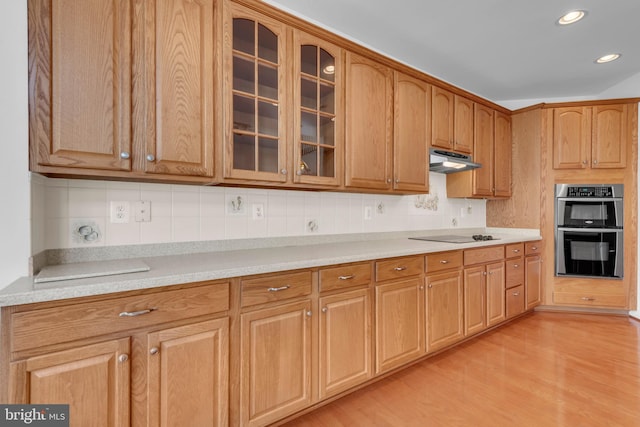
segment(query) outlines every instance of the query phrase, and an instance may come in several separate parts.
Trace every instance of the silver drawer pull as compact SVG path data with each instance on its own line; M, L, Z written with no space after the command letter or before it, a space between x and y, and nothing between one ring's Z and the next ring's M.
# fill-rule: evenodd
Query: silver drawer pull
M407 269L407 267L395 267L394 270L397 271L403 271Z
M535 246L532 246L531 249L535 251L535 250L539 249Z
M338 276L339 280L350 280L356 277L354 276L356 275L347 275L345 276Z
M514 253L518 253L521 251L518 249L514 249L513 251Z
M595 301L595 298L587 297L582 297L581 299L585 301Z
M151 309L139 310L140 311L127 312L127 311L119 313L119 317L134 317L147 314L152 312L158 309L154 308L149 308Z
M289 289L292 286L288 285L284 285L286 286L276 287L271 287L266 290L269 292L277 292Z
M513 266L514 268L518 268L519 266L519 264L514 264Z
M440 263L443 264L447 264L450 262L447 260L441 260Z
M515 292L514 291L513 296L519 296L520 294L520 292Z

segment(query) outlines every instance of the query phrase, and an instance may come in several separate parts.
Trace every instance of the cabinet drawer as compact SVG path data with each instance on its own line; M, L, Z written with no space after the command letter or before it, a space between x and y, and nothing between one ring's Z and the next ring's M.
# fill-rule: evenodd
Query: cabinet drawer
M505 245L505 258L510 258L519 257L523 255L524 253L524 243L513 243L515 244L511 244Z
M526 242L525 245L525 255L530 255L539 254L541 253L542 245L542 241L534 241L532 242Z
M524 263L522 257L517 259L513 259L505 261L506 275L506 288L510 288L519 285L524 284Z
M320 270L319 275L320 292L347 288L369 284L371 281L371 263L361 263L322 269Z
M425 256L426 266L426 272L431 273L444 270L460 268L462 266L463 258L462 251L452 251L448 252L445 252L429 254Z
M609 307L614 308L626 308L627 304L627 300L625 295L610 295L587 293L559 292L553 292L553 303L560 304L583 306Z
M12 314L12 351L19 351L31 348L61 343L149 326L229 310L229 282L176 290L168 290L155 293L97 301L16 313Z
M506 317L510 318L522 313L525 311L525 298L524 285L519 285L519 286L506 290Z
M376 281L380 282L383 281L422 274L424 270L424 257L420 256L414 256L416 257L395 258L376 262Z
M486 263L500 260L504 259L504 245L495 246L482 248L464 250L464 265L470 265L482 263Z
M244 307L276 301L310 294L312 286L312 275L311 271L301 271L303 272L288 273L247 279L243 279L241 283L241 305Z

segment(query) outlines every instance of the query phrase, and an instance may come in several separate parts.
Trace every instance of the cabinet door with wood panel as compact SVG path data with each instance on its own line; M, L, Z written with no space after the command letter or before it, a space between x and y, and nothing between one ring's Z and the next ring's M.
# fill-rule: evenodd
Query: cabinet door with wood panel
M486 270L483 265L464 269L464 333L466 337L482 331L486 328L486 299L487 295L486 290Z
M103 426L130 426L130 338L122 338L89 345L81 346L28 358L10 363L9 385L10 389L9 403L20 404L50 404L55 403L68 404L71 426L86 426L95 425L98 419Z
M400 366L418 358L425 353L424 327L425 323L424 286L421 278L416 278L376 285L376 373L383 372Z
M473 179L473 194L476 196L493 196L494 192L494 172L495 168L494 161L494 123L493 110L489 108L476 103L474 106L474 130L473 134L474 148L474 161L480 163L482 167L472 171Z
M345 186L368 189L386 190L391 188L392 178L393 112L393 72L390 68L369 59L347 51L346 62L345 101L346 105L345 142Z
M458 95L455 95L454 104L455 109L454 116L454 142L453 149L458 152L474 154L474 107L475 103L468 99Z
M293 38L294 115L294 162L292 166L294 182L323 185L336 186L341 183L342 169L344 119L343 104L343 84L344 70L342 49L294 29Z
M628 109L628 104L622 104L618 105L608 105L594 106L592 112L591 168L626 168L626 148L628 137L628 127L627 123Z
M435 274L427 276L426 281L427 286L426 299L427 321L427 351L432 351L452 344L464 338L464 320L463 279L462 270L448 272Z
M581 169L589 167L590 163L591 133L591 111L590 107L575 106L575 107L554 108L553 113L553 165L554 169Z
M427 83L396 71L395 75L394 96L394 104L393 181L394 190L428 193L429 189L429 156L431 113L431 86Z
M140 54L136 55L136 67L143 75L144 81L136 85L137 104L135 138L141 150L135 159L145 173L213 177L214 95L214 0L169 0L160 2L144 0L144 22L140 23L138 31L144 31L136 36L136 47L140 47Z
M147 414L147 426L168 426L189 425L228 426L228 336L229 332L228 317L153 332L147 335L146 351L147 377L145 394Z
M320 312L319 333L320 340L319 351L319 398L323 399L336 394L361 383L372 377L371 331L371 305L369 289L360 289L321 297L319 301Z
M288 75L285 57L286 28L284 24L244 7L231 2L225 2L223 64L225 109L223 150L224 178L280 182L286 182L288 177L286 119L288 113L287 84Z
M52 173L57 167L68 168L69 173L81 173L85 170L117 171L128 172L132 167L131 107L132 103L132 26L133 0L123 1L99 0L88 2L69 0L34 0L28 2L29 48L29 130L31 171Z
M494 169L493 182L494 180L493 191L494 197L511 197L512 192L511 188L512 180L512 151L511 116L498 111L494 111L494 155L493 159Z
M525 289L526 297L525 301L527 310L531 309L540 304L542 296L542 258L538 255L534 255L525 257Z
M240 398L240 424L244 426L258 426L266 425L304 408L312 404L311 389L311 341L312 321L311 300L306 300L265 308L242 314L240 320L241 327Z
M432 133L431 144L434 147L446 149L469 154L473 153L473 136L474 102L468 99L452 93L445 89L434 86L432 89L432 114L431 129Z
M506 288L505 271L505 262L498 262L486 266L487 278L487 288L486 286L487 298L486 320L487 328L498 324L505 320L506 316L505 309L505 292Z

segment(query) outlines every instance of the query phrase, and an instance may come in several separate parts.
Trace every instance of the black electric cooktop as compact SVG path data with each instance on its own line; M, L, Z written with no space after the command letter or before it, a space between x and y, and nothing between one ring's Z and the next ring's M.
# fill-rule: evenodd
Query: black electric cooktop
M494 237L490 235L475 235L471 236L453 235L433 235L435 236L414 237L408 238L413 240L430 241L436 242L455 243L470 243L480 241L499 240L499 238Z

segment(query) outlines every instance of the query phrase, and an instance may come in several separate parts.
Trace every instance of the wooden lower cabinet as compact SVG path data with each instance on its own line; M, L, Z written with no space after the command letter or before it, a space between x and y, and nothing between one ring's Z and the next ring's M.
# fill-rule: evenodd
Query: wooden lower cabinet
M323 399L336 394L361 383L371 378L372 374L371 312L370 289L360 289L352 291L321 297L319 306L321 310L319 325L319 398Z
M505 289L506 285L505 276L505 264L502 262L487 265L487 304L486 319L487 327L491 327L500 323L506 319L505 306Z
M147 335L147 367L146 396L147 419L146 426L228 426L228 345L229 323L227 317L154 332Z
M465 336L469 336L482 331L487 328L500 323L505 320L505 266L504 262L496 262L496 263L468 268L464 270L465 328Z
M464 331L463 320L464 316L463 291L463 275L461 270L449 272L431 275L426 277L427 288L426 297L427 319L427 351L432 351L452 344L464 338Z
M376 373L383 372L397 367L423 356L425 352L424 314L424 286L420 277L412 279L389 283L376 286Z
M526 296L525 301L527 310L529 310L540 304L542 297L542 259L539 254L532 256L527 256L524 261L524 272L525 292Z
M245 426L266 425L311 405L311 365L312 303L310 299L256 310L241 314L241 337L240 398L240 425Z
M10 392L9 403L20 404L45 404L62 403L69 404L70 427L97 426L121 427L130 425L130 338L122 338L89 345L83 345L65 350L28 358L10 364Z

